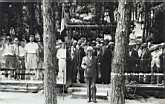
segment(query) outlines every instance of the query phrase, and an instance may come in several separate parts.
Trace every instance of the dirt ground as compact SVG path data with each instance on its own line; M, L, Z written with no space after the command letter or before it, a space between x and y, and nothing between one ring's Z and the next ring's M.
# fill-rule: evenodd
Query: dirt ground
M4 92L0 92L0 104L44 104L44 95L40 93L18 93ZM67 96L64 97L64 98L60 96L58 96L58 104L93 104L91 103L87 103L87 99L81 98L73 98L69 95ZM144 99L142 98L143 99L133 100L126 100L126 104L165 104L165 99L151 98ZM98 100L97 104L109 104L109 101L108 100L98 99L97 102Z

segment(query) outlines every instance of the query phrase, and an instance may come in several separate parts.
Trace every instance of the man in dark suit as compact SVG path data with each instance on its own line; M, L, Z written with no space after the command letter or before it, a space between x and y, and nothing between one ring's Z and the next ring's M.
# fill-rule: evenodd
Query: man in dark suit
M85 70L81 70L82 68L81 67L82 59L85 55L85 53L83 47L82 47L80 42L79 41L76 47L75 55L77 67L76 74L77 72L77 76L76 81L79 83L84 83L84 73L83 75L84 71Z
M86 79L88 85L87 92L89 99L88 103L89 102L94 101L92 102L96 103L96 88L95 83L97 75L97 59L94 55L93 57L93 48L89 46L88 48L87 46L87 54L84 58L83 56L81 67L86 71L84 71L84 75ZM100 77L100 74L99 75Z

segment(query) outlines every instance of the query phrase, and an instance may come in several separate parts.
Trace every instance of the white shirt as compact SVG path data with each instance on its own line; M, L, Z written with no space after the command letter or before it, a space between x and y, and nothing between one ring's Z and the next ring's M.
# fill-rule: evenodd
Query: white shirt
M20 46L19 47L19 56L21 57L25 56L25 51L24 47Z
M5 44L4 46L4 50L2 56L10 55L14 55L14 49L13 45L9 44Z
M19 55L19 46L17 44L13 44L14 53L15 55Z
M39 48L38 44L34 42L30 42L25 45L25 49L26 53L37 53Z
M71 46L71 58L73 59L75 57L75 53L76 49L74 46Z
M152 59L153 60L159 60L159 56L162 54L162 50L156 50L151 53Z
M66 59L66 49L60 48L59 48L57 52L56 58L57 57L59 59Z
M141 57L142 53L142 49L138 49L138 56Z

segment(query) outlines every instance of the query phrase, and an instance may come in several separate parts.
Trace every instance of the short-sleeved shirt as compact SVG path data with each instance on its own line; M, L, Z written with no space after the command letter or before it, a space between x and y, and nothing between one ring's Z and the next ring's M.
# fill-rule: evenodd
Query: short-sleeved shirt
M159 50L155 50L157 51L153 51L151 54L152 56L152 60L158 60L159 62L159 58L162 53L163 52Z
M2 56L11 55L11 56L14 55L14 48L12 44L5 44L4 46L4 50Z
M30 42L25 45L25 49L26 53L37 53L39 48L38 44L34 42Z

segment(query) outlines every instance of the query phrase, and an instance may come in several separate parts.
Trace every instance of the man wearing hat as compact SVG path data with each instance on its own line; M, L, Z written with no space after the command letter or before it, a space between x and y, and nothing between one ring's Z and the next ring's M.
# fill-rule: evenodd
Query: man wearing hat
M156 45L151 46L155 48L154 49L151 53L152 58L151 61L151 82L153 85L154 81L154 74L153 76L154 72L155 72L159 73L160 71L161 66L160 68L160 60L161 62L160 57L161 56L163 52L162 47L163 44L158 44ZM156 78L157 83L158 85L160 80L159 77L161 76L156 76L157 80Z
M146 73L150 72L151 57L151 52L150 52L148 47L147 44L148 43L144 43L141 45L141 49L142 51L140 57L139 55L140 59L140 67L141 65L140 72L142 73ZM143 74L142 79L140 75L139 78L140 82L144 83L145 81L146 83L147 79L146 77L148 76L144 75Z
M92 102L96 103L96 88L95 84L97 73L97 59L94 55L93 57L93 49L90 45L88 48L87 46L87 54L84 58L83 56L81 67L86 71L84 71L84 75L86 79L87 85L88 85L87 92L89 99L88 103L89 102L94 101Z

